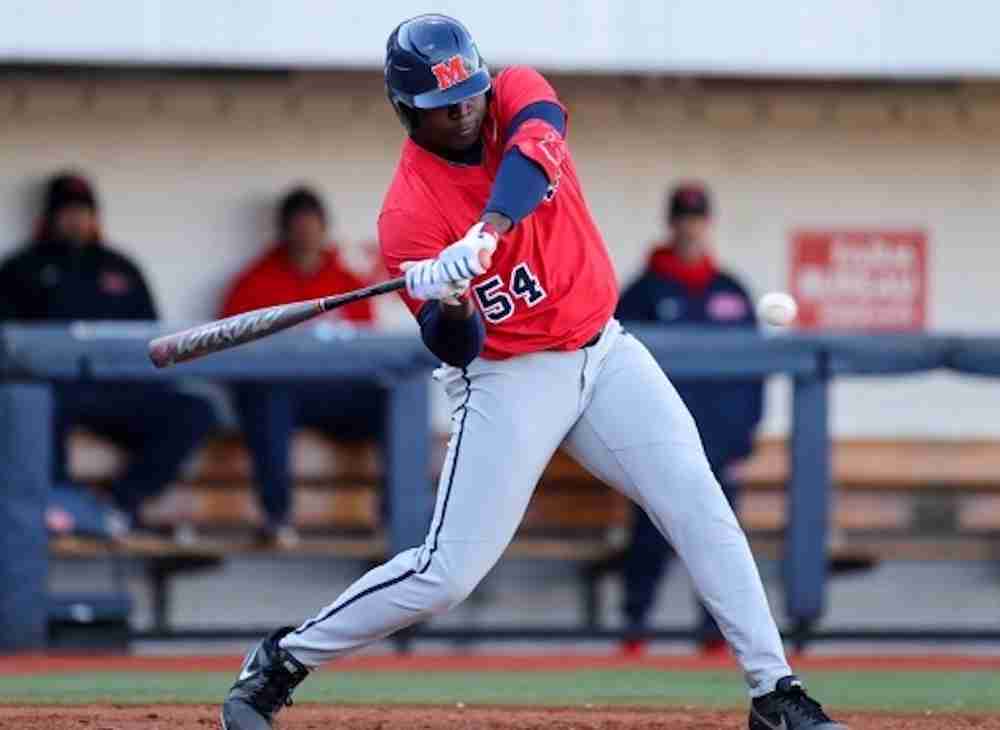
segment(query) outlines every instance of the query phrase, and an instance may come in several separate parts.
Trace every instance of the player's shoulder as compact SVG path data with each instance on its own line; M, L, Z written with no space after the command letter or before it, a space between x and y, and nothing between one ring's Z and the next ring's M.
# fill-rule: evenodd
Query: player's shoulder
M553 88L549 81L538 71L534 67L523 65L517 65L504 68L496 77L493 86L494 93L499 96L529 94L554 94Z
M421 163L421 156L414 153L412 140L407 140L404 144L398 161L392 177L383 199L382 211L398 208L420 205L422 186L419 180L430 172Z
M377 225L380 243L384 246L386 242L410 237L411 233L418 231L428 231L436 228L434 217L426 213L426 209L418 206L402 204L398 205L384 205L378 216Z
M548 84L547 80L536 68L526 65L515 65L506 67L499 72L495 79L495 85L500 86L507 86L519 84L541 83Z
M99 246L100 257L105 265L112 266L141 277L142 273L141 269L138 264L134 261L124 252L112 246L102 242Z
M498 73L493 85L493 95L494 101L491 107L502 129L506 129L508 124L527 106L540 102L551 102L562 106L556 91L550 83L534 68L527 66L511 66Z
M33 246L27 244L13 251L6 256L0 259L0 272L8 273L12 271L21 270L35 266L40 266L42 262L40 257L37 254Z
M423 213L427 208L427 202L419 186L404 177L397 177L390 186L383 201L377 220L377 227L381 234L407 227L427 216Z
M737 294L748 300L750 299L749 289L746 286L735 273L723 269L718 272L713 283L713 288L735 294Z
M395 223L422 219L428 217L426 211L433 208L435 199L439 193L435 191L436 184L435 171L422 162L422 156L413 154L408 145L404 150L383 200L379 216L379 226L384 221Z

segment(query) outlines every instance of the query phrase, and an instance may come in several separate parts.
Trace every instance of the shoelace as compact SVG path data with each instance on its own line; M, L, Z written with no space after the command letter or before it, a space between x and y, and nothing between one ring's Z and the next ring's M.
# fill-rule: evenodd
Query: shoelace
M822 705L807 695L804 689L800 687L794 687L786 692L775 695L781 707L791 713L800 715L803 719L820 722L827 722L831 720L822 709Z

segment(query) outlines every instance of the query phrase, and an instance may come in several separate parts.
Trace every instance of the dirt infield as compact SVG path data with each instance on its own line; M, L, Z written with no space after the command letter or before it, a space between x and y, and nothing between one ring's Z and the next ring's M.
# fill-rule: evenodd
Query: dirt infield
M347 727L353 730L664 730L741 730L746 727L745 714L733 712L623 709L547 709L420 707L334 707L318 705L295 706L284 713L279 724L282 730L330 730ZM219 728L217 707L155 705L142 707L87 706L83 707L0 707L0 727L21 730L200 730ZM934 714L917 716L878 714L849 714L840 718L854 730L964 730L1000 730L1000 717Z

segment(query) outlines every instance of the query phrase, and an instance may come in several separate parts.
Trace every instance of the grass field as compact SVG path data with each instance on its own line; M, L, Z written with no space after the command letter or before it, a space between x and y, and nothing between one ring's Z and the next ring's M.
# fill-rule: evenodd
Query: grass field
M422 728L563 728L660 728L665 713L670 713L672 728L710 728L745 727L746 695L741 675L728 662L704 663L670 659L630 663L552 658L489 659L464 657L346 662L335 669L315 673L296 694L296 709L286 714L284 728L332 727L385 728L409 727L415 717L427 712ZM73 728L96 716L105 728L170 728L176 730L214 725L218 704L232 681L239 662L236 658L205 660L120 658L107 660L0 662L0 728ZM909 662L899 666L869 658L856 662L805 664L802 672L814 694L832 711L849 716L853 728L942 727L1000 728L1000 662Z
M296 695L297 702L365 704L464 704L563 706L603 705L692 706L716 709L744 707L747 698L739 674L729 671L673 671L617 669L526 672L491 672L325 671L311 678ZM912 712L941 711L1000 713L1000 673L987 671L961 671L943 672L821 671L806 674L811 690L829 706L847 709ZM0 697L4 703L12 704L197 704L218 702L234 678L232 672L99 672L0 676Z

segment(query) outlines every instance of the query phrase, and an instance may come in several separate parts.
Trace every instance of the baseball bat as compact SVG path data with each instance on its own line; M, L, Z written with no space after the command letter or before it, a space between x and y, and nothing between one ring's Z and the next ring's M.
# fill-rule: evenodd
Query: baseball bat
M174 364L199 358L212 353L232 348L279 332L343 305L405 288L405 277L401 277L350 292L254 310L156 338L149 343L148 352L150 359L157 368L164 368Z

